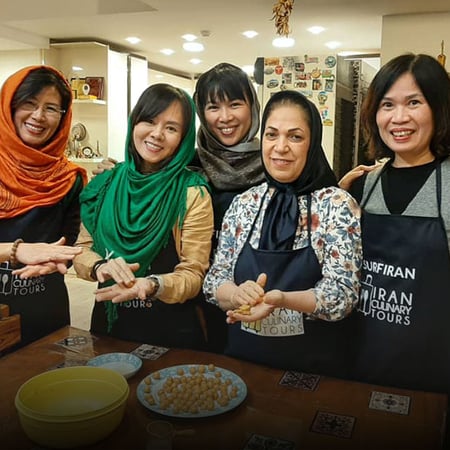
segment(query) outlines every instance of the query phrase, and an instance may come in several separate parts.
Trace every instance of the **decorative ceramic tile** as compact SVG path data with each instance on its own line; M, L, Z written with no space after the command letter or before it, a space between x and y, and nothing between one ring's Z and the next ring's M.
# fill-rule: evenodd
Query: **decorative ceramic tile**
M400 395L381 392L377 391L372 391L369 403L369 408L372 409L407 415L409 414L410 398L409 396Z
M347 416L318 411L311 427L311 431L322 434L332 435L337 437L346 438L351 438L351 437L356 420L356 418L351 416Z
M244 450L294 450L295 446L293 442L285 440L267 436L257 434L253 434L250 438L243 449Z
M286 371L283 375L279 383L280 385L288 387L306 390L312 391L316 389L320 379L319 375L305 373L301 372L291 371Z
M134 350L131 353L144 359L155 360L157 359L169 350L169 348L157 346L146 344L142 344Z

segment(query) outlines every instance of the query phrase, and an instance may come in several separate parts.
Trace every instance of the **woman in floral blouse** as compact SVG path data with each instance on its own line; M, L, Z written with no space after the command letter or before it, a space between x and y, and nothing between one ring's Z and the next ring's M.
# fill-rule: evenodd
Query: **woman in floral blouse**
M348 349L345 319L356 305L359 289L359 273L362 257L360 234L360 210L355 200L345 191L340 189L321 146L322 134L321 118L315 106L298 91L282 91L273 95L267 104L262 117L262 157L267 182L251 188L234 199L224 218L215 259L205 279L204 288L207 300L226 310L229 327L227 354L280 368L338 376L346 376Z

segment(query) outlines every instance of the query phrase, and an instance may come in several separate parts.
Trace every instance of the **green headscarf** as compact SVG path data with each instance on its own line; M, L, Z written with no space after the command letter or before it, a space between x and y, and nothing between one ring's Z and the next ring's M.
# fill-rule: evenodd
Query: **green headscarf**
M187 168L195 153L195 108L191 98L183 92L188 99L192 109L192 116L187 133L183 139L178 150L158 172L145 174L138 171L131 150L134 125L130 116L126 141L125 162L117 164L115 168L94 177L88 184L80 196L82 222L93 238L92 250L105 257L123 257L128 263L139 262L141 267L136 273L137 277L145 276L155 258L167 244L176 221L181 228L186 213L187 191L188 187L195 186L202 190L208 186L202 175ZM118 316L116 304L105 302L108 318L109 330Z

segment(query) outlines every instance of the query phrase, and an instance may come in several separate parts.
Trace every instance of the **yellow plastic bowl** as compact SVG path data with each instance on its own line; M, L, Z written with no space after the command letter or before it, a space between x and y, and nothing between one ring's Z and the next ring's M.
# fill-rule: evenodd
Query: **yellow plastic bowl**
M108 436L120 423L124 415L126 403L129 393L129 387L125 378L117 372L106 368L80 366L52 370L36 376L24 383L19 389L16 395L15 404L23 430L30 439L40 445L52 448L73 448L92 444Z

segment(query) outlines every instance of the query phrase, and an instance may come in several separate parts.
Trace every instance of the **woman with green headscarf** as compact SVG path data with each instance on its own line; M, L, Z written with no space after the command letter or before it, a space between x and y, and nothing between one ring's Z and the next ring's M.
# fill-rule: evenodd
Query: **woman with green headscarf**
M204 338L194 300L199 293L209 262L213 224L212 204L206 180L200 174L187 168L195 153L195 109L191 98L182 90L167 84L156 84L147 88L140 97L130 116L126 144L125 161L92 179L80 196L82 225L78 242L85 250L73 263L80 278L99 282L91 323L91 332L107 333L122 339L171 347L203 348Z

